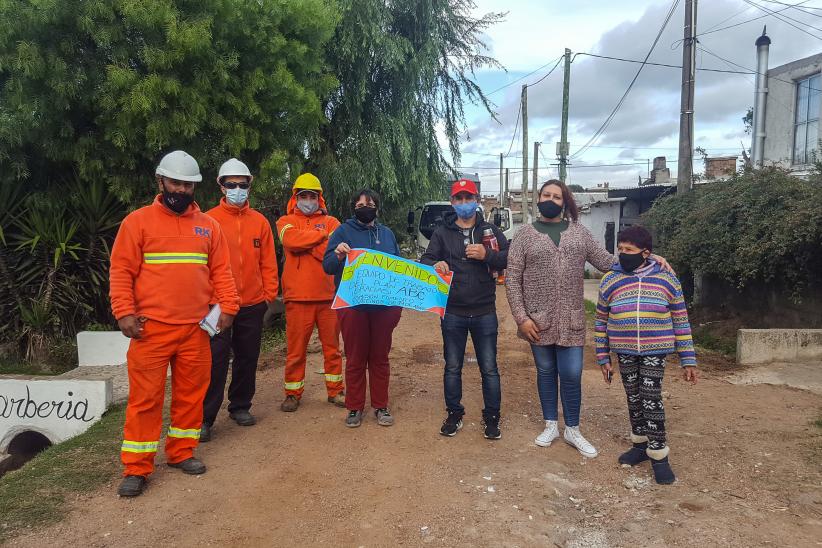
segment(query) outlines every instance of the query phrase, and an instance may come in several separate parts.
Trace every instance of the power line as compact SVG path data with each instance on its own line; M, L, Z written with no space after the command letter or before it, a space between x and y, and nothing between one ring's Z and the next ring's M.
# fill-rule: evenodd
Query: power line
M602 55L587 53L576 53L575 56L580 55L603 59L626 62L630 63L643 64L647 66L655 66L671 68L682 69L682 65L676 65L660 63L646 62L639 60L628 59ZM705 72L725 73L736 74L751 74L753 73L719 69L699 68L697 70Z
M822 8L811 6L799 7L800 4L804 4L804 1L796 5L783 2L776 0L762 0L764 1L792 8L803 13L814 16L818 17L822 17L822 15L808 10L822 10Z
M492 91L486 94L486 96L490 96L519 82L527 78L549 66L552 63L561 61L564 55L557 59L553 60L525 75L515 80ZM538 83L544 79L547 75L537 82ZM550 74L555 69L553 69L547 74Z
M672 5L662 25L643 62L638 69L634 77L621 98L610 114L599 128L594 134L578 151L571 155L571 159L579 156L585 152L590 145L594 143L610 124L617 113L619 111L640 75L644 67L654 50L681 0L675 0Z
M707 35L738 27L755 21L763 19L770 15L766 14L724 27L706 31L696 34L697 38ZM786 11L792 7L801 5L806 3L811 0L805 0L795 5L776 10L775 13L779 13ZM680 39L672 44L672 48L677 47L684 40ZM745 11L743 11L735 15L739 15Z
M538 80L532 84L527 84L526 87L531 87L535 86L540 83L553 73L559 65L562 60L563 60L564 56L561 56L557 61L553 68L551 70Z
M785 83L793 86L797 85L795 81L786 80L766 73L760 73L757 71L750 69L732 61L724 58L702 46L700 42L699 48L706 53L730 65L747 70L751 70L751 75L759 74L771 79ZM822 89L812 88L808 88L814 91L818 91L822 92Z
M822 32L822 29L817 28L798 20L785 15L779 15L779 12L771 10L756 3L750 0L742 0L746 3L757 8L766 13L802 32L822 41L822 38L791 22L791 21L806 25L810 28Z
M730 16L718 23L712 26L705 30L702 34L704 34L717 28L740 15L741 15L749 11L751 9L750 5L742 10ZM678 42L680 43L684 40L680 40Z
M520 119L522 111L522 101L520 98L520 103L518 109L518 114L514 130L509 148L507 152L503 157L508 157L512 149L513 144L515 139L517 135Z

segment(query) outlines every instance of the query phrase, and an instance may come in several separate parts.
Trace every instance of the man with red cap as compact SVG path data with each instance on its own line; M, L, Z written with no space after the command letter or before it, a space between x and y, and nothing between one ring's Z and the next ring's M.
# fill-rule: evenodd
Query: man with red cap
M495 305L496 286L492 271L501 271L507 267L508 242L499 228L485 221L478 207L479 193L473 180L461 179L454 183L451 190L451 203L454 210L443 215L443 224L434 231L429 246L419 262L433 266L440 272L453 271L453 277L445 314L441 322L445 361L444 388L447 416L440 430L441 435L454 436L461 427L465 408L461 405L462 387L462 371L467 338L470 332L481 374L484 405L483 413L484 435L487 439L499 439L501 435L499 427L501 394L499 373L496 360L498 324ZM498 241L499 250L488 249L483 244L483 233L491 230Z

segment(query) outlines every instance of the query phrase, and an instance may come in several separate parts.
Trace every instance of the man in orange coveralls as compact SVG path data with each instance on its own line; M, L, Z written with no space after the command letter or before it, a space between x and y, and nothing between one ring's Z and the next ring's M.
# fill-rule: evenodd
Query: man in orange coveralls
M217 220L222 228L230 250L232 271L240 298L240 309L231 327L214 336L211 340L212 367L210 384L204 400L202 428L200 434L200 443L211 441L213 425L223 401L231 351L235 357L231 363L231 380L228 391L228 410L230 418L241 426L253 426L257 421L250 411L255 392L257 364L259 356L264 315L270 302L275 301L278 290L278 269L271 226L263 215L249 206L248 197L253 179L247 165L233 157L221 165L217 180L224 197L217 206L206 213Z
M309 173L298 176L293 186L293 193L287 207L287 214L277 221L277 230L284 249L285 259L282 281L286 315L287 354L285 368L285 391L286 397L281 406L282 411L292 412L297 410L304 388L307 347L315 325L323 348L325 381L329 402L341 407L345 406L343 389L342 360L339 348L339 332L336 313L330 307L335 294L334 278L326 274L321 265L329 236L340 224L336 218L328 215L319 178Z
M218 222L200 211L193 199L195 183L202 179L197 162L183 150L166 154L155 171L160 192L152 204L131 213L122 222L111 253L110 292L113 312L124 335L132 339L127 355L129 393L121 455L126 470L117 494L130 497L142 494L153 466L161 435L163 404L168 365L172 373L171 420L166 439L165 451L168 464L189 474L203 474L207 468L192 454L198 442L203 414L203 399L209 384L211 366L209 336L198 324L208 313L213 293L222 310L216 327L221 330L229 328L239 308L239 299L231 271L229 249Z

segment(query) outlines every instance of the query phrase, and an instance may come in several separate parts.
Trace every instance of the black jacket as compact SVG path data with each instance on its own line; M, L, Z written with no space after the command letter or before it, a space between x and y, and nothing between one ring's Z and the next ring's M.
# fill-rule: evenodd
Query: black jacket
M477 212L476 223L469 236L470 243L481 244L484 229L489 228L493 230L499 246L499 251L489 250L484 261L466 259L464 237L461 227L456 225L457 216L455 212L448 212L443 215L443 224L434 231L427 249L419 261L424 264L431 265L444 260L454 274L449 295L446 312L455 315L467 317L483 315L495 312L496 286L494 279L489 272L489 268L500 272L506 268L509 243L498 227L487 222Z

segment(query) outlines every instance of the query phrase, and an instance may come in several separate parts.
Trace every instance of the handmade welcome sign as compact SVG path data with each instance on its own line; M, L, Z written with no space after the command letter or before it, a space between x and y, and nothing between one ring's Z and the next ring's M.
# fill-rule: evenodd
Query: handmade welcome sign
M341 280L332 308L337 309L366 304L377 305L396 306L435 313L442 317L444 316L453 273L441 274L432 267L399 257L371 250L361 249L354 249L348 254Z

